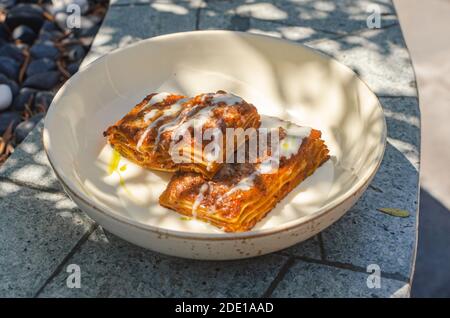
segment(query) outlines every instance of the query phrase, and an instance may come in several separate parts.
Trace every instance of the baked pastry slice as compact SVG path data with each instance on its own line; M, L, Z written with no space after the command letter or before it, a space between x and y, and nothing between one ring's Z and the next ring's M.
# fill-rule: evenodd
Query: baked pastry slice
M273 165L274 151L274 146L268 141L268 151L258 158L256 163L226 163L211 180L207 180L204 176L194 173L179 172L174 175L159 199L161 205L176 211L184 215L196 218L210 223L228 232L240 232L249 230L270 211L281 200L301 182L310 175L323 163L329 158L328 150L321 137L321 131L297 126L283 121L280 130L279 149L277 165Z
M218 170L227 156L225 137L227 128L257 128L260 124L260 118L255 107L237 96L223 91L215 93L201 94L192 98L180 95L167 93L150 94L121 119L104 132L109 144L123 156L143 167L163 171L195 171L210 179ZM203 150L214 142L217 146L213 148L213 153ZM207 131L214 133L204 139Z

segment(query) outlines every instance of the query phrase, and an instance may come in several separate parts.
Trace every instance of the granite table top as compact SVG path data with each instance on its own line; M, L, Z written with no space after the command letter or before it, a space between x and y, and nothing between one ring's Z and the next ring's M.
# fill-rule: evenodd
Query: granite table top
M420 117L415 77L393 4L388 0L346 0L338 1L316 0L247 1L199 0L112 0L108 12L84 65L109 51L141 39L168 33L205 29L225 29L267 34L295 41L325 53L354 69L379 97L385 112L388 130L388 142L382 165L365 194L343 218L315 237L283 251L247 260L220 262L186 260L162 255L133 245L105 231L78 208L64 193L46 159L41 140L42 121L30 134L0 169L0 297L11 297L264 297L408 297L413 276L417 237L420 144ZM72 264L80 266L81 288L69 288L67 284ZM381 28L369 29L366 22L374 4L381 14ZM411 215L406 218L394 217L376 210L382 206L407 210ZM380 272L379 285L371 274L376 274Z

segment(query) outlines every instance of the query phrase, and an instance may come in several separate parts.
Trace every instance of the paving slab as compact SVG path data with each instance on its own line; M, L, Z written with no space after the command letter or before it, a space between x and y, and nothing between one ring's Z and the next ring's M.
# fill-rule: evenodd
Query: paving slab
M330 37L334 34L348 34L360 30L367 29L367 20L371 14L370 7L376 5L381 18L381 27L395 23L397 19L390 1L379 2L371 1L331 1L285 0L273 2L257 0L249 2L244 0L234 1L210 0L201 7L199 23L200 29L227 29L243 31L254 29L269 33L283 33L289 34L289 27L284 33L283 26L292 26L298 33L302 32L304 40L322 37L326 34Z
M180 12L182 7L187 8L185 7L193 8L205 5L207 0L110 0L110 6L132 6L134 5L139 6L148 5L152 5L160 9L166 11L171 10Z
M294 256L299 256L319 260L323 258L323 250L321 234L319 234L305 241L290 247L279 252L279 253L283 255Z
M161 1L156 1L152 5L119 7L121 6L111 6L103 22L101 32L98 33L93 42L92 47L95 52L106 53L116 48L124 46L138 40L155 36L178 32L195 30L197 17L196 15L197 9L184 6L182 11L157 9L159 8L154 6Z
M357 265L364 268L370 264L378 264L382 271L396 274L404 279L412 276L412 267L415 257L416 236L417 226L418 192L418 173L420 132L418 125L419 119L417 99L413 98L382 98L381 101L385 110L388 132L388 141L383 161L377 174L368 189L356 204L344 217L322 233L325 253L328 260ZM395 208L408 211L410 215L406 218L395 217L378 211L379 208Z
M370 288L367 286L376 287L377 285L367 283L368 278L373 283L369 276L373 273L361 273L329 266L301 261L297 261L289 270L282 281L278 284L271 297L303 297L314 298L319 297L323 298L364 297L386 297L386 295L391 295L391 297L408 297L410 288L408 283L386 278L381 274L379 288Z
M5 181L0 181L0 267L0 297L32 297L43 286L46 281L82 237L91 230L93 222L82 212L74 204L67 196L59 192L48 192L29 188Z
M399 24L380 29L367 30L356 35L351 35L335 39L321 40L306 43L306 45L333 57L344 64L348 66L358 73L362 80L366 82L373 91L380 96L406 96L417 97L417 92L415 78L408 51L404 42Z
M109 233L105 234L100 227L71 259L67 260L67 264L76 264L80 266L81 278L81 288L68 288L66 282L69 274L63 271L47 286L39 296L44 297L258 297L263 295L277 274L281 267L286 261L285 257L275 254L242 261L231 261L221 262L188 260L165 256L133 245Z
M235 12L234 7L228 2L219 2L205 7L200 10L198 26L200 30L207 29L219 29L237 31L247 32L272 36L289 40L301 43L308 41L338 36L337 34L316 30L311 27L303 25L287 25L275 20L268 20L256 19L246 15L240 15Z

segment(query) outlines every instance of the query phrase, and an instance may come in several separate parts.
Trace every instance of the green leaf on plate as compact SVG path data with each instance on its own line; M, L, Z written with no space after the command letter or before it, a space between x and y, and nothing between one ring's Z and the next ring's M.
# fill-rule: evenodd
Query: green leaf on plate
M410 214L408 211L400 209L392 208L378 208L377 210L384 213L388 214L392 216L398 217L402 217L404 218L409 216Z

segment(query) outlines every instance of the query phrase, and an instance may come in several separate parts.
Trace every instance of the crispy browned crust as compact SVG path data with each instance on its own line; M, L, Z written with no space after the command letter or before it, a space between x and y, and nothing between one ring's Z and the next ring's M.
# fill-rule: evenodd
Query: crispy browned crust
M252 188L245 191L236 191L229 195L223 195L239 183L243 179L250 176L255 170L255 164L246 163L238 164L225 164L210 181L200 174L181 172L176 173L159 199L161 205L191 217L194 213L196 218L210 223L228 232L240 232L249 230L270 211L274 208L277 203L281 200L300 183L309 176L323 163L329 158L329 151L321 138L321 132L313 129L308 137L304 139L297 153L286 160L281 160L278 170L271 174L259 174L255 177ZM202 185L204 190L200 201L199 195L202 191ZM197 207L193 208L196 203Z
M210 179L220 168L223 163L213 162L208 164L207 160L203 157L203 151L200 157L194 153L193 127L187 129L192 138L192 143L187 149L183 148L184 153L192 154L197 159L190 162L174 162L169 154L173 131L161 131L160 127L176 126L185 122L203 110L211 109L210 115L202 127L202 131L208 128L219 128L225 136L225 128L258 128L260 124L260 118L255 107L244 101L230 105L223 103L212 105L212 94L201 94L192 98L187 98L181 95L172 94L161 102L148 105L155 93L148 96L115 124L107 128L104 134L109 144L123 156L141 166L150 169L165 171L190 171L199 173ZM148 116L150 112L157 113L151 119L144 120L146 115ZM204 149L209 141L201 141L200 150ZM226 150L224 146L222 159L226 158ZM222 90L215 94L226 94ZM177 110L170 113L167 110Z

